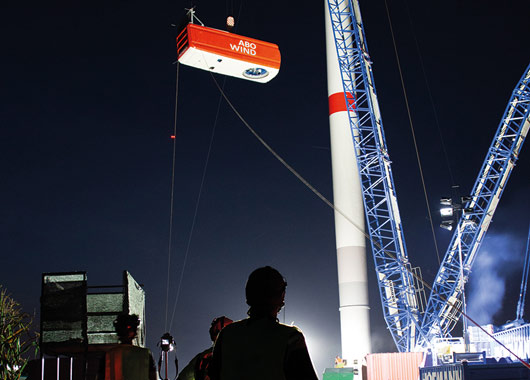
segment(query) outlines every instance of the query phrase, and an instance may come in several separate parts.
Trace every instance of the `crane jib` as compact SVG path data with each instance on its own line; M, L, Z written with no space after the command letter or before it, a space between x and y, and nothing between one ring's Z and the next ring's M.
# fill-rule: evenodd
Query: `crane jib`
M509 178L512 172L529 129L530 123L530 64L513 91L507 107L503 116L471 193L472 199L466 207L470 209L459 222L441 266L436 277L422 322L422 329L424 333L424 338L417 342L417 347L427 347L431 339L449 336L456 320L448 317L451 313L446 312L449 299L458 299L462 293L462 287L458 285L467 279L469 273ZM464 270L460 271L459 255L456 254L459 240L461 241L461 254ZM459 310L454 311L459 314Z
M516 86L471 193L471 200L465 207L467 211L459 222L435 280L425 312L420 316L414 281L409 264L393 179L375 87L358 0L327 0L342 83L342 90L329 96L330 114L347 111L351 129L361 184L365 213L385 320L396 345L401 352L424 348L430 344L431 339L448 336L455 323L455 316L460 314L458 300L462 292L461 280L467 278L526 137L530 124L530 65ZM351 99L355 99L354 107L346 107L348 98L343 94L351 94Z

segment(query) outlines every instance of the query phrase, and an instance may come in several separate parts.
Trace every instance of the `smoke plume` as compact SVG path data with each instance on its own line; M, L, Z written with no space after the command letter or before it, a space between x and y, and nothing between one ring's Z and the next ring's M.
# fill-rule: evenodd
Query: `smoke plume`
M497 312L501 309L505 292L507 280L515 281L519 284L521 280L518 276L521 272L523 264L523 254L522 243L513 236L506 234L498 234L494 235L490 235L485 240L474 263L467 292L467 311L468 315L481 325L493 323L493 318ZM514 303L513 318L515 318L517 298L518 294L516 293Z

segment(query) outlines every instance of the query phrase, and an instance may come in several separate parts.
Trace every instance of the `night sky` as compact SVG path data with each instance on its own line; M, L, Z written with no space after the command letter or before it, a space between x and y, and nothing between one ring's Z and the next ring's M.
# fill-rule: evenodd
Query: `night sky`
M248 131L220 97L210 73L180 65L173 226L168 309L166 303L172 155L176 72L175 29L190 1L36 1L3 3L0 14L2 58L0 62L0 178L0 282L27 311L38 313L41 272L87 271L90 285L121 284L121 272L128 269L145 290L148 345L157 357L156 343L168 327L175 338L181 367L210 344L208 330L212 318L223 314L237 320L245 317L244 285L250 271L262 265L275 266L288 280L286 307L279 320L298 325L304 331L318 374L340 353L338 298L333 212L291 174ZM471 189L513 89L530 60L530 1L449 0L442 2L387 0L409 101L440 253L444 255L451 233L439 228L438 202L456 183L466 195ZM292 2L273 0L267 2L195 0L198 17L208 26L223 29L227 12L235 15L239 34L279 44L283 62L278 76L266 85L216 76L238 111L281 156L325 196L332 200L325 58L323 1ZM360 1L409 254L412 264L421 267L425 281L432 284L438 265L384 1ZM496 273L498 298L476 308L478 314L490 310L483 321L499 324L514 318L529 221L530 147L524 146L489 230L486 240L471 277L470 294L490 288L476 281L480 269ZM383 320L372 263L369 259L373 348L376 353L395 350Z

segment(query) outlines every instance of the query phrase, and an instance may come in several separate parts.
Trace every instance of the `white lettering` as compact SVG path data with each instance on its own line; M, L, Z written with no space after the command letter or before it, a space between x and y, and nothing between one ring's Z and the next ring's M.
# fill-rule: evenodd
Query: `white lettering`
M254 56L256 55L256 44L246 41L240 40L238 44L239 45L235 45L231 43L230 42L230 46L231 50L241 53Z

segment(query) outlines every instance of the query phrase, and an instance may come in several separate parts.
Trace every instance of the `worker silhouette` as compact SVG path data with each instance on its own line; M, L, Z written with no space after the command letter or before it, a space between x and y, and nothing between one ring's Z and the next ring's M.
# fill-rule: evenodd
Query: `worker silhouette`
M213 351L213 347L221 330L226 326L234 322L231 319L224 316L221 316L214 319L209 330L210 337L212 341L212 346L205 350L195 356L181 372L177 378L177 380L208 380L209 378L207 374Z
M140 320L137 315L120 314L114 322L115 329L121 344L107 351L105 359L105 380L157 380L157 374L153 358L149 349L133 345L133 341L137 334L137 329L140 324Z
M250 307L248 311L249 318L233 323L222 330L215 344L213 354L208 373L211 380L318 380L309 355L303 334L297 327L280 324L276 316L284 305L286 282L281 274L274 268L267 266L255 270L250 274L246 286L246 302Z

